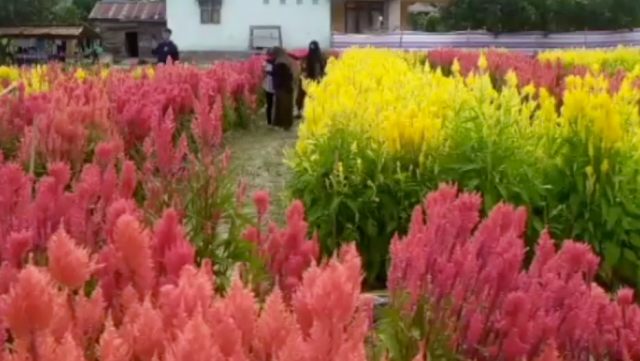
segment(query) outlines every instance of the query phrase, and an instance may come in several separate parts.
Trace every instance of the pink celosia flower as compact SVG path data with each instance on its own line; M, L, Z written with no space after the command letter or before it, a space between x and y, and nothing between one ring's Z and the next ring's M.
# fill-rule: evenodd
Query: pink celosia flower
M102 142L97 145L95 151L95 157L98 164L103 168L104 168L108 165L113 163L118 155L122 152L122 145L119 141L115 140L109 140L111 141Z
M4 259L14 267L20 267L23 263L28 252L32 249L34 240L34 233L30 230L19 232L12 232L7 238L5 247L6 247L4 254Z
M257 319L258 311L255 298L252 292L244 287L240 279L236 277L225 300L228 306L230 315L241 332L242 342L245 349L249 349L255 332L255 324Z
M315 360L324 360L340 358L339 355L346 352L344 348L348 346L350 355L360 355L361 361L365 359L364 341L368 331L372 299L361 295L361 284L362 278L360 258L356 250L355 245L351 244L341 249L339 258L333 259L321 268L312 268L306 272L299 290L294 294L292 303L296 318L303 334L306 338ZM350 340L363 340L362 344L358 342L349 343Z
M165 324L176 327L184 326L185 318L192 316L196 309L207 310L213 301L214 289L214 280L209 265L205 263L201 268L197 270L192 264L181 269L180 277L176 285L171 284L164 286L160 289L159 306L165 317Z
M92 271L92 265L87 250L76 245L74 240L68 235L62 227L50 239L47 250L49 264L48 269L54 279L61 284L73 290L82 287L89 278Z
M16 281L6 298L6 304L5 321L15 337L22 338L29 336L32 332L44 330L49 326L52 320L54 308L54 292L48 277L43 271L33 266L28 266L20 272Z
M75 315L74 333L76 336L77 340L83 344L88 340L94 340L102 329L105 319L105 309L106 305L100 287L93 292L90 298L85 297L83 293L80 293L75 299L74 307Z
M109 318L106 323L105 329L100 339L99 348L99 359L102 361L122 361L131 359L132 353L128 344L120 335L113 325L113 321Z
M63 338L61 342L54 348L53 352L45 357L49 357L50 361L57 360L80 361L85 361L84 350L76 343L71 334L67 333Z
M182 267L193 263L195 256L195 250L191 244L185 237L177 212L173 208L164 212L163 216L156 224L154 228L154 237L153 252L156 262L156 267L168 276L172 280L177 280L181 271Z
M586 354L598 359L633 359L632 355L640 355L637 340L640 333L640 308L634 304L632 293L622 290L617 303L593 282L599 261L588 246L567 240L557 253L553 241L546 231L541 235L531 267L524 270L524 244L523 235L526 224L525 211L506 205L498 205L483 222L478 225L481 201L475 196L457 195L457 189L445 185L427 197L425 221L424 210L416 209L408 234L403 238L397 237L392 241L389 286L394 298L406 293L412 296L411 301L425 300L437 318L431 322L444 322L452 333L454 349L473 359L484 360L557 359L559 353L565 360L583 360Z
M223 361L225 359L217 348L213 342L212 334L210 329L203 319L202 311L198 308L193 316L180 333L174 343L168 346L164 359L168 361L180 361L184 360L203 361Z
M315 234L311 239L307 239L308 227L304 217L304 207L300 201L294 201L287 213L287 227L281 230L273 223L269 225L268 233L262 233L259 228L249 228L244 235L247 240L257 243L266 260L270 271L274 276L286 299L288 300L302 280L302 274L319 258L319 247ZM266 206L262 203L261 207Z
M276 290L267 298L263 309L256 324L255 334L253 344L258 360L275 359L287 343L290 338L294 338L301 337L300 332L292 315L287 312L287 309L280 292Z
M154 272L151 253L149 235L142 227L136 218L130 215L126 214L119 218L114 227L113 236L113 243L128 272L130 272L133 284L140 294L144 294L152 289L154 284Z
M257 210L259 217L263 217L268 213L270 202L270 197L268 192L266 191L258 191L254 194L254 198L253 198L255 206Z
M125 198L129 198L133 197L137 184L137 177L135 164L131 161L125 161L123 164L120 179L120 197Z
M124 339L128 341L135 357L140 360L151 360L156 356L162 355L164 351L165 331L162 322L162 317L159 311L155 309L148 298L142 303L136 303L127 309L121 327L121 334Z

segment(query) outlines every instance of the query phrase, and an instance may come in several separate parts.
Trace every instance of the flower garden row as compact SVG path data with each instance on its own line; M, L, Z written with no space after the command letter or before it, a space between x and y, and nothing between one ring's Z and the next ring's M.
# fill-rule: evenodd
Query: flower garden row
M389 238L397 231L404 232L413 205L442 182L455 182L465 189L479 191L484 197L486 211L503 201L526 206L529 212L528 239L533 242L547 226L554 236L588 241L605 262L599 277L609 286L640 284L640 185L638 181L639 92L636 87L638 71L627 72L613 92L608 76L599 73L563 77L564 92L555 97L544 87L522 86L515 72L506 72L498 87L490 60L518 58L507 53L489 53L486 57L473 54L479 63L473 71L464 72L463 62L454 62L452 74L447 74L432 66L425 67L410 54L373 50L348 52L331 64L327 78L322 83L309 86L309 101L296 150L290 159L295 173L290 190L308 207L311 224L319 230L324 250L334 250L338 241L358 239L366 267L369 285L384 283ZM428 53L429 58L438 59L443 53Z
M256 114L262 60L218 64L206 70L184 65L132 70L79 70L67 72L55 67L0 71L0 87L19 81L18 89L0 99L0 335L3 341L2 358L10 360L424 360L428 359L533 360L640 359L640 311L629 288L610 295L593 282L600 275L610 282L629 266L610 261L618 244L620 261L636 250L627 245L634 221L623 207L633 207L632 181L637 100L632 72L613 93L603 77L569 78L560 112L556 97L532 87L521 87L516 77L506 74L499 89L489 75L445 75L417 64L414 56L382 51L365 50L346 53L321 85L309 85L310 102L293 159L292 193L303 200L292 202L283 229L269 221L269 195L259 191L253 198L256 215L245 214L245 188L230 175L231 154L224 149L223 128L240 124ZM373 285L387 278L392 303L373 325L373 300L363 292L361 280L366 277ZM598 273L598 258L586 244L567 241L557 251L549 234L540 231L546 223L555 237L580 232L606 260ZM486 194L459 193L454 186L437 186L442 181L451 181ZM611 225L597 218L601 209L618 214ZM529 209L497 204L504 199ZM534 254L526 250L540 234ZM576 229L563 229L569 217ZM340 245L346 239L357 240L355 245ZM406 236L391 238L397 230ZM488 67L480 61L479 73ZM548 186L559 178L558 188ZM306 206L311 225L305 221Z

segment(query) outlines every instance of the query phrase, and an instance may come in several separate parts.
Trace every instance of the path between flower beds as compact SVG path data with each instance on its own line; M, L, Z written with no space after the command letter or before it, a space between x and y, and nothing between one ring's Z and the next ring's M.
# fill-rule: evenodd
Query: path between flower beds
M297 128L287 131L266 126L263 121L248 130L238 130L225 135L226 143L232 153L232 165L236 174L247 182L249 194L253 194L256 190L266 190L270 192L272 199L272 209L271 214L274 219L279 220L283 218L288 202L285 189L285 185L290 173L285 161L285 153L294 147L297 137Z
M268 190L272 197L272 209L271 214L273 219L279 222L284 221L284 213L289 203L285 188L290 172L285 162L285 153L294 147L297 137L297 126L288 132L275 128L267 127L263 122L258 125L254 125L251 130L242 130L231 132L225 136L227 146L232 152L232 164L237 175L247 181L250 194L257 190ZM373 298L376 308L386 305L388 300L386 291L378 291L369 293Z

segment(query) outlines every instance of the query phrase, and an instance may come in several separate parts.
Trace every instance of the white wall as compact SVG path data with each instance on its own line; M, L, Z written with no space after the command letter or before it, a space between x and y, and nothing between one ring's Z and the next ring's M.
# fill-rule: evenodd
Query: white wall
M401 0L390 0L388 3L388 18L386 26L388 30L392 31L396 31L401 30L401 25L402 19Z
M167 0L167 16L168 26L172 29L174 41L182 51L243 51L249 48L250 26L281 26L281 32L284 47L291 49L306 48L311 40L318 40L323 48L329 48L331 35L331 0L303 0L302 4L298 4L298 0L283 0L287 2L283 5L280 0L222 0L221 18L220 25L208 24L204 25L200 23L200 12L197 0Z

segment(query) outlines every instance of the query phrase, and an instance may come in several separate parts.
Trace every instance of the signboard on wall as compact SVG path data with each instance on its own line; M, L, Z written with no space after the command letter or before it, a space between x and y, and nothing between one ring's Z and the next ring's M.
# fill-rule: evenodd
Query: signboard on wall
M269 48L277 46L282 46L281 26L250 26L250 42L249 47L252 49L262 49Z

